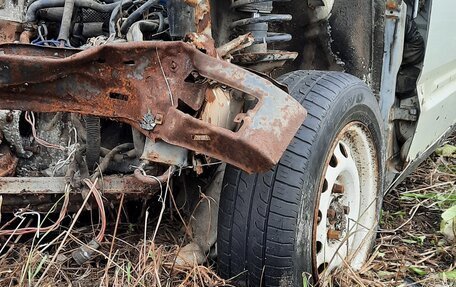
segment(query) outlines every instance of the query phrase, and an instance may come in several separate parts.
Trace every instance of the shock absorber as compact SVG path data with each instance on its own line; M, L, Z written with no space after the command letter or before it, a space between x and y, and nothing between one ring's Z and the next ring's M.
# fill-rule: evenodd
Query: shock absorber
M254 44L246 49L240 54L234 55L234 62L243 65L256 67L263 71L267 71L282 65L285 61L295 59L298 54L293 52L270 50L267 46L273 43L290 41L292 38L291 34L273 32L269 31L269 24L275 22L283 22L292 20L292 16L285 14L272 14L273 6L274 1L266 0L231 0L231 8L239 12L245 17L232 23L230 27L237 35L250 32L255 39ZM281 2L287 2L291 0L274 0Z

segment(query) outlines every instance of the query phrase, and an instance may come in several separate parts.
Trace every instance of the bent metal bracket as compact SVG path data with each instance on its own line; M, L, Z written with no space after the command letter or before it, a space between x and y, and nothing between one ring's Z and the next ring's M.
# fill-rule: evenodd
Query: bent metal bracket
M21 44L0 44L0 108L5 109L26 110L40 112L71 112L110 118L129 124L154 141L159 140L219 159L249 172L265 172L277 163L306 116L306 111L301 105L283 90L266 79L237 66L204 54L188 43L180 42L132 42L99 46L83 51L72 49L40 47ZM234 132L203 121L194 116L202 109L210 82L216 82L243 92L256 98L258 102L254 108L238 117L242 124L239 130ZM188 114L188 108L196 112ZM195 77L204 79L196 82Z

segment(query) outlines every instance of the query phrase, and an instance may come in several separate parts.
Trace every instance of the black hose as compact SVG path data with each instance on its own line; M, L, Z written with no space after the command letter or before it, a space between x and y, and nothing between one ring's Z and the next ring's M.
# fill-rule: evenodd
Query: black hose
M149 0L146 2L137 9L132 13L129 16L123 23L120 30L121 34L124 35L128 32L128 30L132 24L141 18L144 13L148 10L154 5L158 4L159 0Z
M132 5L133 1L131 0L123 0L121 1L116 3L117 6L112 10L109 22L109 32L110 36L116 34L116 22L118 18L119 16L120 18L120 12L127 6Z
M162 13L160 12L154 12L150 14L152 15L150 16L157 16L158 18L159 27L157 29L157 33L159 33L163 31L164 30L165 20L165 19Z
M125 143L119 145L114 148L104 157L97 170L92 176L92 181L96 178L106 170L109 165L109 164L116 154L123 152L132 150L134 147L133 143Z
M145 144L146 139L144 135L135 128L132 127L132 134L134 146L136 153L137 157L140 158L144 150Z
M64 8L61 23L59 34L57 40L66 42L67 44L69 41L70 32L72 19L73 17L73 13L75 4L75 0L65 0Z
M64 7L65 3L65 0L39 0L32 3L29 7L26 14L26 22L34 22L37 20L36 15L38 10L47 8L60 7ZM86 8L100 12L105 13L111 12L115 8L120 4L116 2L109 4L103 4L96 2L92 0L75 0L74 5L78 7Z
M100 131L100 118L92 116L86 116L84 117L86 124L86 135L87 133L86 142L86 159L87 165L90 171L94 170L99 161L100 155L101 142Z

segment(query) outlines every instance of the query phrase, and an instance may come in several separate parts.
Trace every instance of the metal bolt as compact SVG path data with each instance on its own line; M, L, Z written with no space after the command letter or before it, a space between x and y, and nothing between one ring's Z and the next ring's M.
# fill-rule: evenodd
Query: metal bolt
M172 71L173 69L173 71L177 69L177 64L173 61L172 60L171 67L170 67Z
M339 240L341 236L341 232L337 230L331 229L329 229L327 233L327 235L328 239L335 240Z
M157 114L155 117L155 122L157 125L161 125L163 124L164 116L161 114Z
M5 121L9 123L13 121L14 117L13 113L12 112L8 112L5 119L7 120Z
M333 193L340 194L344 193L344 186L341 185L336 183L333 187L332 190Z

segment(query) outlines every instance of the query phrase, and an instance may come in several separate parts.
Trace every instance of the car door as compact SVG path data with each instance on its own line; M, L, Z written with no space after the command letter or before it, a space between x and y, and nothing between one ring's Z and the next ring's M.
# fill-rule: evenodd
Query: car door
M407 158L408 162L417 158L437 141L450 127L456 123L456 15L456 0L435 0L430 3L430 14L427 37L426 51L423 68L417 86L420 108L420 114L416 131Z

